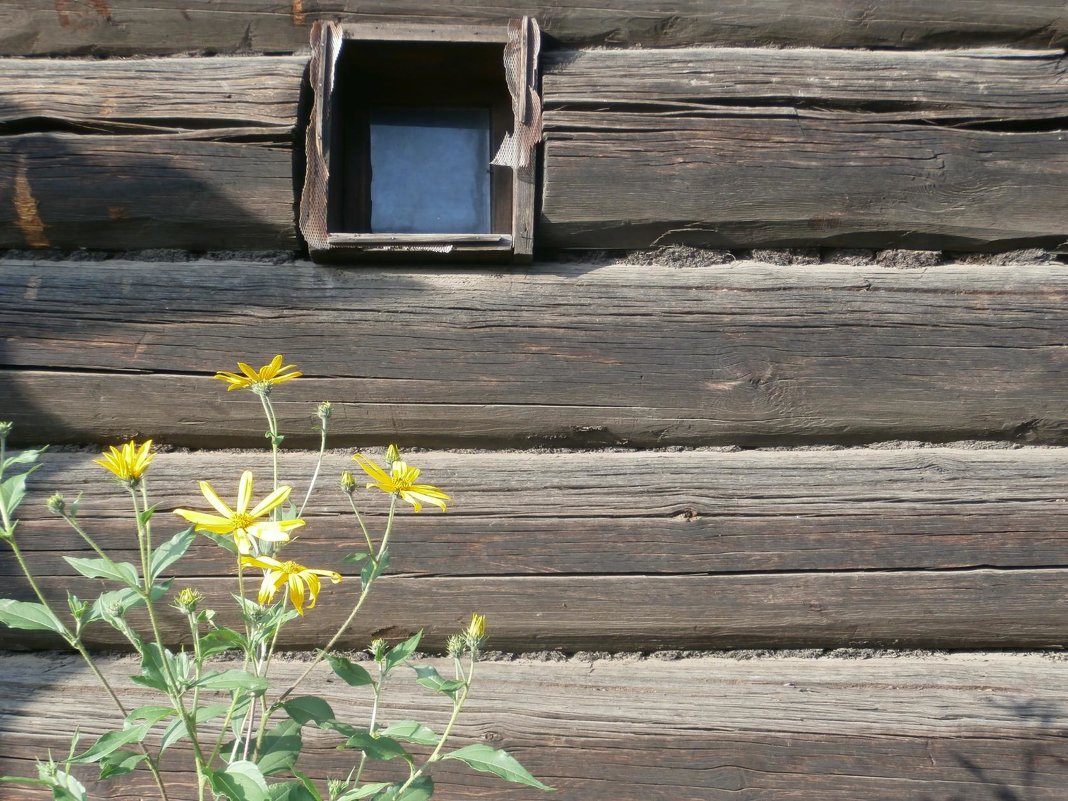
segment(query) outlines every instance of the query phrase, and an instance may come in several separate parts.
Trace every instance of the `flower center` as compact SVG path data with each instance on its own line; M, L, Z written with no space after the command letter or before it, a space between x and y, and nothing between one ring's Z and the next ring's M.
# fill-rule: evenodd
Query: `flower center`
M302 566L292 561L287 561L282 564L282 571L288 574L293 574L301 572Z
M247 530L255 522L255 518L246 513L236 513L231 520L236 529Z

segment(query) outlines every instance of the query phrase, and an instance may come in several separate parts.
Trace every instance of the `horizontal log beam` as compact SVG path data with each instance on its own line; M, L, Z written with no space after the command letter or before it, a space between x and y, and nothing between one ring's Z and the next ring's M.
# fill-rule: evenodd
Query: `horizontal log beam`
M445 489L452 497L448 513L404 514L392 538L392 570L405 576L674 575L749 572L1051 567L1068 566L1068 504L1064 504L1068 449L964 450L953 447L897 450L771 451L722 452L414 453L408 459L423 470L422 479ZM70 499L84 493L78 517L104 548L121 560L137 562L136 543L131 540L129 497L113 488L109 474L92 462L96 453L46 453L30 484L31 500L20 509L21 544L37 574L52 579L76 574L61 557L94 555L65 523L46 511L43 500L58 492ZM164 513L174 508L206 509L197 481L208 480L225 499L236 495L237 478L245 468L257 473L257 498L269 488L270 458L266 452L158 453L149 472L153 499L160 504L159 532L175 531L185 523ZM336 487L341 470L359 470L346 453L327 453L319 486L309 505L297 548L300 562L352 572L341 557L358 549L348 501ZM225 576L233 572L232 556L204 540L174 567L178 578ZM316 462L313 453L284 451L280 476L300 503ZM386 500L376 491L357 496L365 516L380 533L384 523ZM20 575L14 560L0 554L0 576Z
M524 659L482 663L471 699L460 718L451 747L486 741L510 751L541 779L556 787L560 798L587 801L676 801L681 798L727 799L920 801L931 798L1026 798L1030 801L1060 801L1068 774L1062 755L1063 720L1068 704L1061 664L1036 655L985 654L931 657L900 655L866 658L783 658L589 659L549 662ZM5 680L0 691L0 769L6 774L35 775L33 758L67 752L69 732L78 726L86 742L120 725L121 718L104 705L91 675L72 658L8 654L0 659ZM447 706L402 675L385 691L381 723L415 718L441 731L448 716ZM433 773L439 789L456 799L509 799L517 792L502 782L444 761ZM316 780L346 775L353 752L335 751L336 737L307 728L301 768ZM351 690L318 669L301 691L323 697L343 719L362 726L369 713L369 693ZM79 770L92 798L117 800L153 797L152 779L143 771L101 784L94 765ZM157 702L158 696L127 681L137 666L130 660L104 659L101 668L132 706ZM174 797L189 797L195 787L187 750L179 743L164 764ZM306 665L279 659L272 672L281 683L294 678ZM9 801L42 801L51 795L7 784Z
M1063 132L1006 133L843 119L803 119L790 112L776 115L755 109L751 116L607 111L547 111L543 195L539 240L542 245L573 248L638 248L674 244L728 247L823 245L831 246L981 249L1060 245L1068 234L1068 155Z
M894 121L908 120L972 125L997 123L1003 127L1028 120L1061 119L1068 116L1068 104L1063 87L1066 61L1063 51L968 50L947 52L843 51L824 49L686 48L663 50L634 49L626 50L548 51L543 58L543 93L547 110L598 110L636 107L723 116L733 109L793 109L807 117L831 116L841 112L863 112L869 120Z
M225 9L210 0L158 0L148 5L140 0L100 0L90 3L54 2L50 0L9 0L0 6L0 53L7 55L145 55L194 51L214 53L287 52L307 48L309 26L316 20L341 18L357 22L503 23L510 17L533 14L551 37L565 44L678 46L699 44L903 48L933 48L990 45L1064 47L1068 42L1068 16L1060 0L1030 0L1008 4L995 0L949 0L935 4L921 0L882 0L874 5L866 0L798 0L786 7L778 0L685 0L667 5L659 0L630 0L571 6L545 2L430 3L416 0L268 3L263 0L228 0Z
M515 444L750 445L819 442L855 443L897 438L943 441L974 437L1010 437L1044 443L1068 442L1068 348L1063 341L1062 296L1068 289L1068 267L1054 264L995 270L979 265L948 265L921 271L824 265L798 271L748 262L683 270L631 264L543 264L523 273L332 269L297 263L284 266L285 279L255 263L205 261L176 264L113 261L98 263L7 260L0 265L0 362L8 367L0 389L0 407L16 421L19 442L101 442L139 433L172 444L213 447L261 446L263 423L256 399L228 394L210 376L240 359L260 364L281 351L308 374L275 394L283 428L294 446L317 446L309 421L319 400L333 399L335 446L399 443L426 447Z
M426 648L442 652L448 636L466 624L474 610L493 620L495 647L516 652L544 649L606 651L723 648L825 648L862 646L970 649L997 648L1061 648L1068 645L1068 599L1064 592L1068 569L908 571L656 576L411 577L384 575L354 623L339 640L339 647L361 649L384 632L396 637L423 630ZM346 620L359 593L359 582L352 577L337 586L327 585L303 625L285 630L279 639L280 647L305 650L320 646ZM230 595L237 590L235 577L190 579L179 584L200 590L221 624L241 627ZM48 583L41 590L56 609L66 609L68 592L92 601L106 588L101 581L78 577ZM57 635L2 630L0 645L13 650L63 647ZM170 644L188 641L188 620L163 604L157 615L162 637ZM96 649L128 648L125 638L101 622L83 631L83 642ZM34 596L23 580L11 580L4 595L30 601ZM129 615L137 630L148 631L145 616L136 610Z
M200 141L201 137L220 138L218 130L166 136L134 135L119 136L42 133L0 137L0 247L80 249L178 248L194 250L296 248L292 146L272 146L279 134L276 125L264 132L269 144ZM258 135L243 126L230 132L237 140Z
M99 131L112 127L116 133L190 130L241 127L277 129L276 134L284 140L297 122L298 102L307 59L300 57L220 57L197 59L71 60L37 60L30 70L25 59L0 59L0 126L32 120L39 126L42 120L67 123Z

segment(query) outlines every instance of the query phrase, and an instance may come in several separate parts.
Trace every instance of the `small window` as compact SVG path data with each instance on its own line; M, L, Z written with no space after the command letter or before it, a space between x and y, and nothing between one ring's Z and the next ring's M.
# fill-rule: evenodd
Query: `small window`
M396 27L392 25L317 23L313 28L310 72L315 98L307 141L307 170L301 204L301 229L316 260L342 261L428 254L460 260L528 260L532 255L536 144L541 134L541 105L537 90L537 64L540 36L535 20L525 17L497 27L463 26Z

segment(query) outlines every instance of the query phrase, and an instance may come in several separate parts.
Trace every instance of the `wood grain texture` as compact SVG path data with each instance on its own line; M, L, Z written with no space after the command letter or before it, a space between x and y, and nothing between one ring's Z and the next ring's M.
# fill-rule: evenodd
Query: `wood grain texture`
M363 648L377 636L407 636L422 629L426 648L442 652L447 637L464 626L474 610L493 620L494 648L515 652L545 649L627 651L718 648L820 648L862 646L967 649L1000 648L1059 648L1068 645L1068 599L1064 591L1068 570L1051 568L1034 570L888 571L698 575L666 575L415 577L388 575L382 578L356 620L338 642L344 648ZM313 649L332 636L348 616L359 593L359 582L353 579L323 589L317 607L306 615L303 625L284 630L278 644L289 649ZM231 608L236 577L189 579L178 584L199 589L224 625L241 625ZM56 609L66 609L68 592L93 601L105 587L102 582L78 577L47 582L41 589ZM62 647L57 635L5 630L0 633L0 645L12 651ZM93 649L123 649L129 647L123 636L99 622L86 628L82 640ZM188 641L188 621L165 605L157 613L162 636L171 643ZM9 580L4 595L20 600L33 599L23 580ZM139 631L148 631L145 616L135 610L130 616Z
M733 799L788 801L928 801L935 799L1060 801L1068 774L1063 755L1067 706L1062 663L1038 655L984 654L927 657L821 658L772 658L604 659L545 662L524 659L480 664L475 691L457 726L455 746L481 741L507 749L543 780L555 786L560 801L727 801ZM0 770L32 775L34 756L64 752L70 729L79 724L87 740L119 725L119 716L103 705L87 671L68 656L5 655L0 662L6 680L0 690ZM385 693L382 722L414 717L441 731L449 710L403 675ZM444 763L433 773L443 795L458 799L510 799L535 797L495 779ZM317 671L304 689L326 699L338 715L357 724L367 720L370 699ZM303 768L317 780L345 773L351 764L328 736L306 729ZM143 772L105 784L96 783L94 768L83 772L92 798L129 801L152 796L151 779ZM154 700L149 692L126 682L137 666L130 660L105 659L102 668L133 706ZM178 745L167 765L167 776L178 787L192 787L187 752ZM303 665L282 660L275 665L280 680L293 678ZM35 801L47 797L31 789L14 789L9 801ZM100 711L89 719L79 711L90 706Z
M998 270L978 265L948 265L921 271L833 266L788 269L746 262L684 270L614 262L600 265L545 263L523 272L330 269L297 262L280 268L242 262L138 263L55 263L7 260L0 267L0 362L7 366L0 405L15 421L19 442L107 442L137 433L173 444L218 447L262 445L262 412L253 397L228 395L210 376L240 359L261 364L280 351L307 373L275 396L289 445L313 447L313 405L326 398L335 402L333 445L473 446L506 444L605 445L856 443L897 438L943 441L974 437L1010 437L1038 443L1068 442L1068 350L1063 337L1063 299L1068 286L1068 267L1054 264Z
M688 575L745 572L1052 567L1068 566L1068 449L973 450L928 448L907 450L622 452L504 453L413 452L408 460L423 470L422 479L445 489L452 497L448 513L411 514L407 507L393 536L392 571L408 576ZM65 523L44 510L44 499L58 492L71 499L84 492L78 517L103 547L123 560L137 562L126 495L116 490L91 453L47 453L31 481L32 499L21 509L21 544L39 576L74 576L62 555L92 556L87 546ZM237 477L247 468L258 476L257 498L269 488L270 460L266 452L158 453L150 469L151 494L162 510L206 508L197 481L208 480L225 499L236 494ZM297 547L302 563L342 569L341 557L357 549L357 530L346 499L335 486L342 470L359 470L346 453L328 453ZM204 541L175 567L179 577L227 576L233 568L231 556ZM280 480L293 487L299 505L315 465L314 453L285 452ZM357 497L374 530L381 532L387 504L379 492L371 491ZM161 512L158 538L184 524ZM17 565L7 555L0 557L0 575L19 576Z
M25 59L0 59L0 126L29 120L63 122L101 132L113 126L115 132L177 132L200 129L249 127L258 129L273 128L280 141L286 141L297 120L297 107L307 59L299 57L219 57L196 59L72 60L37 60L30 70Z
M948 248L966 250L1059 245L1068 233L1068 135L1062 132L1006 133L851 119L802 118L790 111L777 115L759 111L708 116L609 111L546 111L545 172L539 241L547 247L636 248L674 244L732 247L818 245L873 247Z
M256 139L256 131L243 127L229 131L238 142L200 141L225 136L219 130L162 136L144 135L117 136L40 133L0 137L0 248L50 247L73 250L80 249L176 248L202 250L224 247L264 250L296 247L292 153L290 145L277 147L239 141L244 138ZM269 144L277 135L277 125L265 132Z
M790 108L806 117L829 116L844 112L865 112L871 120L894 121L909 120L971 125L1045 119L1055 120L1068 116L1064 51L962 50L948 52L842 51L825 49L683 48L666 50L556 50L544 54L542 90L547 108L558 110L624 109L630 107L710 114L729 114L732 110Z
M687 0L671 3L654 0L606 0L578 5L538 2L431 3L408 0L375 0L371 2L308 0L297 3L269 3L262 0L228 0L224 9L211 0L158 0L150 5L138 0L99 0L90 4L44 0L5 0L0 7L0 53L7 55L125 55L179 53L291 52L308 46L308 30L315 20L340 18L352 22L368 22L505 23L509 17L535 16L547 34L566 44L679 46L699 44L903 48L934 48L989 44L1020 46L1061 47L1068 43L1068 16L1060 0L1021 0L1010 5L994 0L950 0L935 4L920 0L798 0L785 7L779 0Z

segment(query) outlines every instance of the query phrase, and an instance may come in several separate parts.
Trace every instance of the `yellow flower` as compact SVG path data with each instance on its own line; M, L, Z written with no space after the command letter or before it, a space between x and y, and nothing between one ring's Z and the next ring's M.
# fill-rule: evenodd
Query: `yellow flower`
M486 633L486 619L484 615L473 613L472 617L466 633L469 637L481 639L485 637Z
M236 509L232 509L220 499L211 486L205 481L200 482L200 489L207 501L220 514L216 515L177 508L174 513L195 524L197 530L223 535L232 534L241 554L252 553L253 538L270 542L284 542L289 540L288 532L305 525L305 521L299 519L279 521L259 520L286 501L291 491L290 486L280 486L249 511L252 496L253 474L245 470L240 479Z
M108 450L102 454L102 459L94 461L115 475L119 480L133 485L139 481L155 456L150 452L153 440L147 440L138 446L135 441L131 440L120 447L110 446Z
M401 499L413 506L415 512L421 511L422 503L428 503L446 511L446 502L451 497L432 485L415 483L422 471L399 460L392 462L389 473L360 454L354 454L353 458L373 481L367 484L367 488L375 487L388 494L397 493Z
M342 576L337 572L310 568L291 561L281 562L273 558L265 556L257 557L243 556L240 561L243 566L260 568L265 571L258 595L258 600L261 605L269 604L283 585L288 585L288 596L296 611L303 617L305 595L310 595L310 602L306 608L311 610L316 604L321 585L319 576L327 577L335 584L342 580Z
M283 357L280 353L268 364L257 370L245 363L239 361L238 366L243 374L239 374L227 372L219 372L213 377L229 384L227 391L238 389L248 389L264 393L269 392L272 385L281 383L302 376L301 372L297 371L289 373L283 371L296 370L294 365L283 366Z

